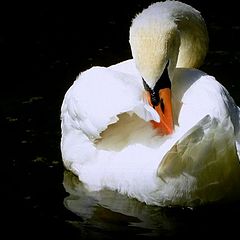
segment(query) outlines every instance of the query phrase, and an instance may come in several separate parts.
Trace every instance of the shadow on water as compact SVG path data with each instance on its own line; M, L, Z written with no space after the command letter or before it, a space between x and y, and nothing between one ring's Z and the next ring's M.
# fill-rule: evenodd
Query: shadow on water
M107 191L96 193L88 193L75 176L63 169L60 148L60 110L63 97L65 93L80 72L94 65L110 65L131 57L128 41L128 30L132 16L153 1L134 1L129 2L127 10L125 1L110 4L98 1L96 8L92 8L92 1L84 6L76 6L69 4L48 5L38 4L8 6L0 9L0 20L1 25L0 42L2 66L1 73L0 103L1 155L1 226L2 234L6 233L9 238L14 236L32 239L36 237L54 237L86 239L113 239L136 236L140 239L185 237L186 238L226 236L231 237L239 234L238 220L234 220L240 215L240 203L227 206L211 206L195 209L162 208L149 206L113 192ZM239 42L240 38L240 24L232 10L236 8L229 3L227 6L219 3L217 9L201 1L184 1L200 9L207 21L210 35L210 50L202 69L214 76L227 87L236 102L240 105L240 98L239 94L240 84L239 78L240 54ZM98 21L87 21L83 12L91 12L91 18ZM227 11L232 13L228 18L224 18Z

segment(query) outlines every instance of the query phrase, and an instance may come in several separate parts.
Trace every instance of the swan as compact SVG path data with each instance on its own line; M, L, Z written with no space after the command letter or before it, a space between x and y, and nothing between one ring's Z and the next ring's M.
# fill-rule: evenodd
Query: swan
M168 0L151 4L133 18L129 33L129 40L133 58L107 67L95 66L80 73L70 88L66 91L61 108L61 150L63 162L66 169L74 173L89 191L98 191L106 189L120 193L149 205L166 206L181 206L191 207L218 202L234 201L239 199L240 165L239 166L240 133L239 108L225 87L213 77L198 69L204 61L208 48L208 34L205 22L199 11L187 4L177 1Z

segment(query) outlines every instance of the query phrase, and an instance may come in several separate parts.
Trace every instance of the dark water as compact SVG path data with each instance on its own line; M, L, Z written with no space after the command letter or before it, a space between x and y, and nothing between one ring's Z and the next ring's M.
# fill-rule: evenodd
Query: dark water
M128 29L133 16L152 1L132 1L128 3L119 0L112 3L91 1L87 4L58 3L54 5L39 3L25 5L19 4L3 6L0 11L1 85L0 91L1 161L1 232L7 234L8 238L15 236L32 239L36 237L62 237L82 239L109 239L136 236L140 239L187 237L192 238L200 237L233 236L239 233L240 202L224 206L210 206L197 209L175 209L151 207L115 193L106 191L94 194L86 192L77 179L63 168L59 146L60 140L60 109L64 94L80 72L94 65L110 65L131 57L128 41ZM238 20L236 3L231 1L209 5L209 1L184 1L199 9L207 21L210 37L210 50L202 69L213 75L228 88L238 105L240 105L240 84L238 72L240 65L240 21Z

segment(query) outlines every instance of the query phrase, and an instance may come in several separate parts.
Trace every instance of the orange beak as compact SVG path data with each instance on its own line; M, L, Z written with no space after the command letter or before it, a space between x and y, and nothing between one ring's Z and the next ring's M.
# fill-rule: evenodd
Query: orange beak
M151 121L153 126L153 127L157 129L161 135L167 135L172 133L173 131L173 117L171 99L171 92L170 88L164 88L159 90L159 97L160 101L158 105L155 106L152 104L150 92L146 91L146 97L150 105L156 110L160 117L160 122L157 122L153 120Z

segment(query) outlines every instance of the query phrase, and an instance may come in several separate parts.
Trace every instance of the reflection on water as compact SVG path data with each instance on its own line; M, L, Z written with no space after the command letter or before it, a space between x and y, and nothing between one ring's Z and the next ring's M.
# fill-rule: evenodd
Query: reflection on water
M117 237L122 235L126 236L126 234L130 236L134 235L140 238L167 237L183 236L191 234L194 236L199 236L203 234L214 235L216 236L223 233L219 226L224 225L225 229L230 227L234 229L235 224L231 216L232 211L240 210L239 206L234 208L227 206L211 206L200 209L165 208L153 206L149 206L136 200L109 190L104 190L97 192L89 192L78 179L75 175L68 171L65 171L63 184L66 191L69 195L64 200L64 204L67 209L79 216L79 221L73 221L69 223L82 230L83 236L87 238L104 237ZM236 230L229 232L230 236Z
M174 224L171 224L170 219L166 215L163 209L159 208L160 207L149 206L134 199L131 199L124 195L119 194L116 192L107 190L103 190L98 192L89 192L78 179L75 175L68 171L64 171L64 185L65 189L70 195L64 199L64 203L65 207L82 218L85 223L95 227L95 231L99 230L108 232L112 234L124 231L128 231L130 233L135 233L139 235L153 236L157 234L160 229L162 233L167 233L174 232Z

